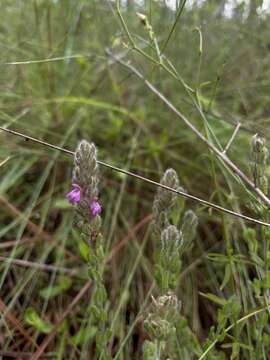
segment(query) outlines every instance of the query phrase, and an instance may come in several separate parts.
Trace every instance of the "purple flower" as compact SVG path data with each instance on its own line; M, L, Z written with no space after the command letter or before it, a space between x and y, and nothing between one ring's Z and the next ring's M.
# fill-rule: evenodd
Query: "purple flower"
M102 209L102 208L97 199L98 198L94 198L90 203L90 206L91 214L94 218L95 217L99 214L101 213Z
M66 197L70 203L74 205L75 204L79 203L81 198L81 188L80 186L76 184L72 184L72 189L66 196Z

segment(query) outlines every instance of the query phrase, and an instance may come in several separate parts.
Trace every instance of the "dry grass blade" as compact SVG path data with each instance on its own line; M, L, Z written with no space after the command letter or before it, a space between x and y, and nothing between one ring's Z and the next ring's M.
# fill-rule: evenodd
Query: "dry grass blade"
M28 267L37 269L50 272L58 272L62 273L67 274L70 276L77 276L75 275L79 273L77 269L72 270L67 268L59 267L52 265L38 263L25 260L8 258L1 256L0 257L0 261L5 262L24 267Z

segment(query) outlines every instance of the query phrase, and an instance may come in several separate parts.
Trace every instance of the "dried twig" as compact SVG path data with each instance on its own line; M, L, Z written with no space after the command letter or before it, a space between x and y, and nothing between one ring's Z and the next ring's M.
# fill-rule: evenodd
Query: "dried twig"
M243 173L241 169L234 163L232 161L224 152L220 150L213 144L192 124L167 98L151 83L145 78L143 74L138 71L134 66L119 59L114 55L111 52L107 51L108 55L109 55L119 63L128 69L133 73L139 78L140 78L150 91L154 93L176 116L182 120L185 124L202 142L206 144L209 149L211 150L246 184L257 196L269 209L270 207L270 199L249 179L247 175Z
M223 149L223 153L226 153L229 149L235 138L241 126L241 125L240 121L235 128L232 135L227 144L224 150Z

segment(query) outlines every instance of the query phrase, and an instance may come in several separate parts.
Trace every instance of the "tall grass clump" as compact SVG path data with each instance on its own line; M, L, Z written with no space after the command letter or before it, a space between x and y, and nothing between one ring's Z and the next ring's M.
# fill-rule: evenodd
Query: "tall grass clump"
M40 0L18 1L1 1L0 22L0 327L0 359L89 359L138 360L142 359L219 360L265 360L270 358L269 298L269 223L270 194L269 189L269 53L270 12L266 1L162 1L112 0L87 1Z

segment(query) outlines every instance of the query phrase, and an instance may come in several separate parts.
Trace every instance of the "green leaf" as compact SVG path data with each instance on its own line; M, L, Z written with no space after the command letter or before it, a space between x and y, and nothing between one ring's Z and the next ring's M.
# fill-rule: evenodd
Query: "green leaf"
M227 264L225 268L225 273L223 281L220 287L220 290L224 290L222 289L227 285L231 278L232 273L231 269L231 265L229 264Z
M213 294L209 293L204 293L200 292L200 295L217 304L223 306L226 304L227 300L219 297Z
M89 246L84 242L86 241L80 240L79 241L79 251L81 256L84 260L88 262L89 260Z
M261 294L262 285L262 281L257 278L254 278L252 284L253 289L255 293L256 298L260 298Z
M52 286L47 287L40 290L39 295L43 298L47 300L51 298L55 297L63 293L69 289L71 287L72 283L71 279L67 277L62 277L61 279L60 277L59 283L58 285Z
M258 251L258 243L256 237L256 232L255 230L251 228L248 228L244 230L243 233L244 238L248 245L250 253L254 255L256 255Z
M208 259L212 261L215 261L221 263L221 262L223 263L227 263L228 261L228 259L226 255L217 253L209 253L207 256Z
M52 326L51 324L47 323L42 319L41 318L33 308L27 308L24 314L24 320L27 324L32 326L37 330L43 333L47 334L51 332L53 327Z
M92 338L94 337L97 331L97 328L93 326L89 327L85 327L87 328L81 327L79 330L75 335L71 337L71 340L72 344L76 346L85 344L86 343Z

